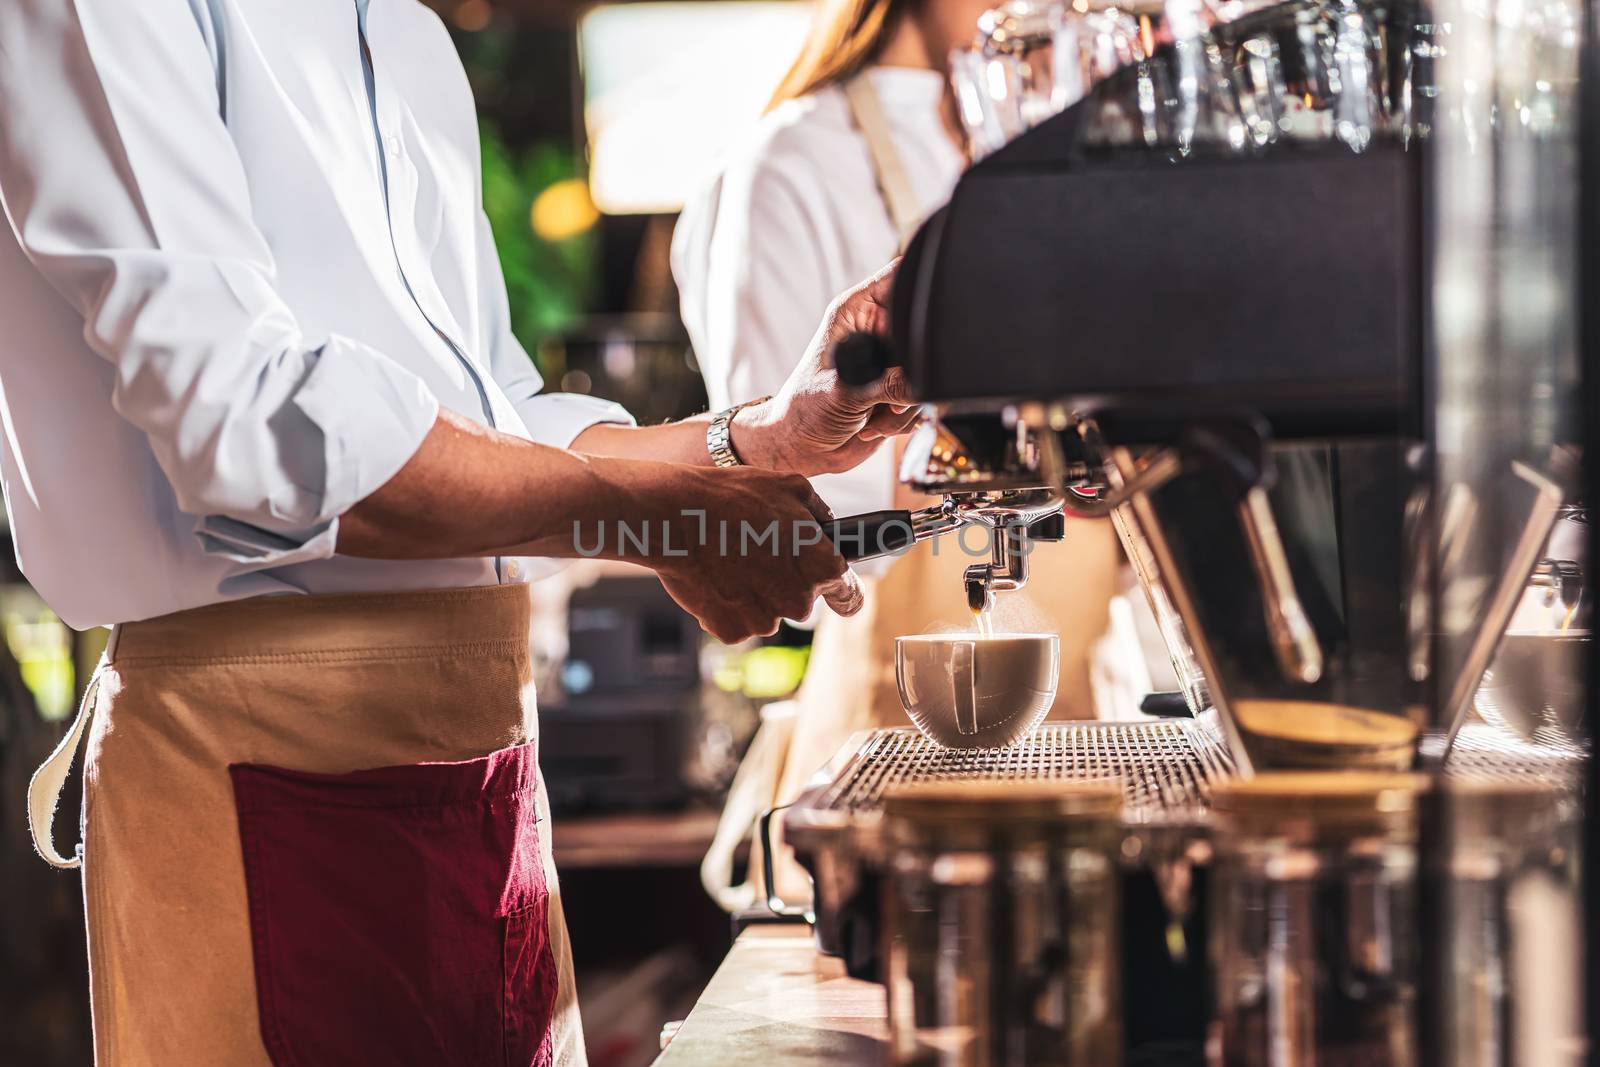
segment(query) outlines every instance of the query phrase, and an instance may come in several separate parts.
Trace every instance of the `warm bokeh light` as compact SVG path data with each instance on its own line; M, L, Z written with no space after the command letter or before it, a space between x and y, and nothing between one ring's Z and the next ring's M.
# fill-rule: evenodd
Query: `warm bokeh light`
M532 206L530 220L532 228L539 237L549 241L561 241L584 232L594 226L599 218L599 212L590 196L587 184L581 179L566 179L550 185L538 195Z
M463 0L455 10L453 20L458 28L467 32L476 32L485 29L492 19L493 11L487 0Z

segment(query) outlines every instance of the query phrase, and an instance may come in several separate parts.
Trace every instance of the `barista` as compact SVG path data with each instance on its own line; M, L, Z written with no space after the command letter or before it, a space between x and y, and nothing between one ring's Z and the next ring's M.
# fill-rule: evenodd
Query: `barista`
M945 202L968 160L946 76L946 56L969 43L990 0L822 0L800 56L779 87L763 122L732 154L717 177L686 207L674 239L673 267L682 295L682 311L715 408L738 397L763 395L782 384L834 291L898 255L922 221ZM894 680L893 637L943 626L971 627L961 574L974 561L952 536L921 544L866 580L866 607L853 619L822 618L785 757L772 737L760 737L754 751L782 765L769 771L779 803L789 799L856 729L906 723ZM1061 679L1053 717L1090 718L1089 651L1105 628L1120 556L1109 522L1069 522L1066 543L1036 546L1026 598L1000 597L1000 629L1054 630L1061 635ZM896 484L896 446L889 442L849 474L815 478L817 491L838 515L921 505ZM738 821L775 798L768 796L728 819ZM987 544L968 536L967 545L987 558ZM789 878L791 893L805 884Z
M548 393L510 330L506 291L481 201L476 118L465 75L435 15L410 0L281 5L260 0L81 0L0 5L0 419L0 473L22 570L68 624L113 627L107 654L69 735L30 786L29 817L43 858L83 870L96 1062L124 1067L160 1065L585 1063L545 800L536 767L537 718L528 652L529 580L541 557L595 555L649 565L680 604L727 641L766 632L822 595L846 613L860 604L853 577L815 525L824 512L802 474L845 469L908 421L897 377L872 390L839 389L822 361L833 330L873 329L883 319L881 277L840 304L775 398L712 418L638 429L616 405ZM78 742L85 743L83 845L61 850L50 822Z

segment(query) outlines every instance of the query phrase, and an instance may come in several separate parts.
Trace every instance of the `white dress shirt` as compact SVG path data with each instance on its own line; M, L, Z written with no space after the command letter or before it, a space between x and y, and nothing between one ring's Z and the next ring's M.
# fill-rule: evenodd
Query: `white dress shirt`
M743 399L778 392L807 346L832 299L886 266L901 241L883 200L864 137L854 125L843 91L831 87L776 107L720 166L720 171L685 208L674 236L673 269L680 290L682 313L715 411ZM944 78L930 70L878 67L868 73L888 121L890 137L926 216L946 202L965 164L941 121ZM841 516L888 508L896 486L892 447L887 445L853 471L812 479L821 497Z
M335 557L339 516L394 475L415 452L442 406L501 430L562 447L595 422L628 420L621 408L578 396L540 395L542 379L509 331L506 291L481 203L478 128L470 89L445 27L413 0L10 0L0 5L0 198L10 225L0 228L0 472L21 568L54 609L74 627L130 621L249 595L403 590L527 580L528 560L465 559L418 564Z

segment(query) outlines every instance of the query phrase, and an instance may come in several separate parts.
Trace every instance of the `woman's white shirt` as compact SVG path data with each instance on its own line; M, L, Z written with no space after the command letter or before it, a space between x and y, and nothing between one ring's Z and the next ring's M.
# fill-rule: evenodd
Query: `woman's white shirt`
M722 162L719 172L686 204L673 240L672 263L681 297L682 313L715 410L778 391L803 354L833 298L878 271L897 254L901 239L885 205L864 136L854 123L843 90L830 87L776 108ZM944 79L932 70L873 68L868 74L888 121L891 140L910 178L924 217L945 203L965 163L941 121ZM841 516L889 507L894 493L893 449L887 445L852 472L813 479L820 496Z

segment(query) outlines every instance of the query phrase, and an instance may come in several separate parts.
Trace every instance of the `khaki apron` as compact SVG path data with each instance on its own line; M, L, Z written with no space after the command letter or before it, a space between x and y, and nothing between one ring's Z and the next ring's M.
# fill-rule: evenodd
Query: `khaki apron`
M529 588L510 586L335 597L262 597L117 627L72 731L30 787L30 817L40 854L58 866L83 868L96 1062L116 1067L352 1063L582 1065L585 1059L542 783L536 769L537 720L528 649ZM72 860L57 853L49 829L55 800L86 726L83 843Z
M988 542L974 530L963 542L955 532L918 545L894 561L882 578L863 578L864 607L849 619L824 612L816 628L809 667L793 705L765 719L725 807L719 834L701 869L706 888L731 912L752 905L764 891L756 885L764 860L756 840L747 884L729 886L733 849L749 835L752 821L764 809L792 802L807 782L858 730L910 724L895 684L895 637L951 628L970 630L974 624L965 600L963 577L966 566L988 560ZM1107 629L1108 605L1115 590L1120 551L1110 522L1068 519L1065 542L1034 546L1027 590L999 597L997 625L1006 631L1057 631L1061 644L1061 679L1051 719L1094 718L1089 680L1091 651ZM863 73L843 86L853 119L865 139L884 203L904 246L924 218L869 77ZM781 822L773 820L777 886L786 904L801 905L810 897L810 881L781 842ZM933 501L900 487L895 507L917 508Z

